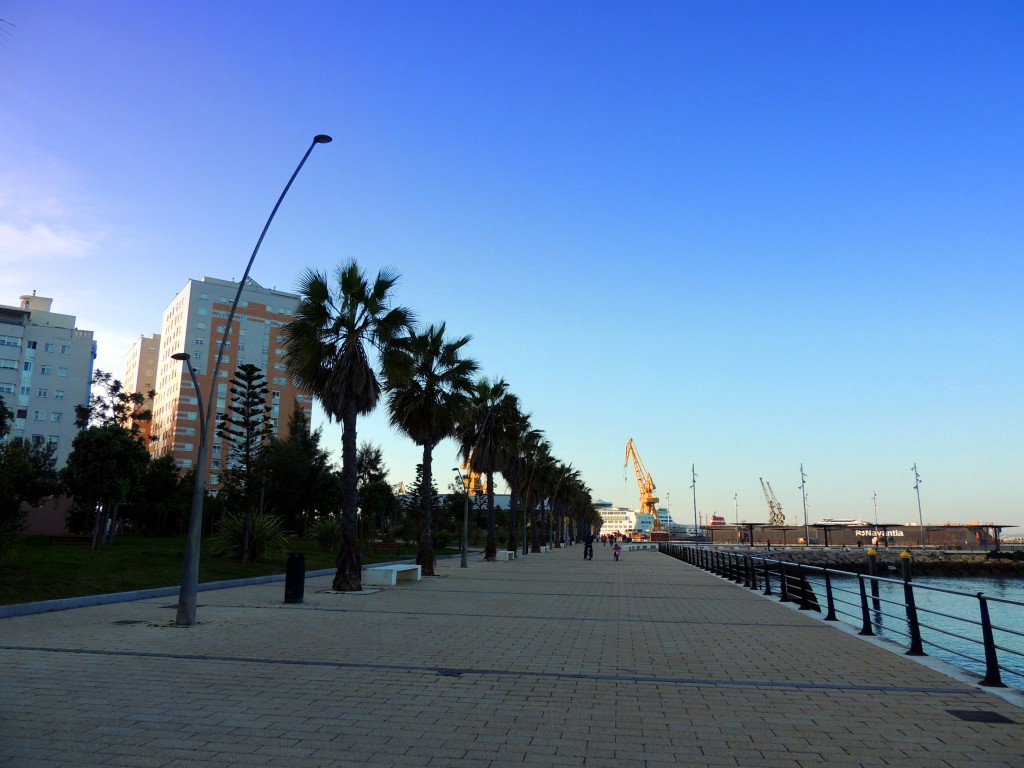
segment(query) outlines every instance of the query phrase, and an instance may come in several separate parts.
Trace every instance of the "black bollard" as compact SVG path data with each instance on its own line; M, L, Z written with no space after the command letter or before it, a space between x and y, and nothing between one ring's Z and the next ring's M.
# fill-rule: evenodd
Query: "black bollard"
M286 568L285 591L285 603L302 603L304 595L305 561L303 552L290 552L288 558Z

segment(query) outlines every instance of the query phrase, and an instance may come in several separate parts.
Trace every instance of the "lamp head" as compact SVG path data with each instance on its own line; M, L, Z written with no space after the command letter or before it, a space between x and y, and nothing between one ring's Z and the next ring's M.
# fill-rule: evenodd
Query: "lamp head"
M328 135L323 134L319 134L314 137L313 141L316 143L324 144L332 142L332 137Z
M171 355L171 358L180 361L186 361L190 360L190 354L186 352L180 352Z

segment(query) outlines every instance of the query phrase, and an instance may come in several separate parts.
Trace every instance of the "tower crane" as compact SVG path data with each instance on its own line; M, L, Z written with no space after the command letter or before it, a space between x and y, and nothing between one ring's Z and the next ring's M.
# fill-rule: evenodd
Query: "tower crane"
M769 508L769 512L768 525L777 525L781 526L785 525L785 518L782 511L782 506L777 499L769 483L766 483L763 478L759 478L762 486L763 494Z
M660 499L654 495L655 485L651 476L646 470L631 437L626 444L626 449L624 467L628 465L632 457L639 489L641 506L641 512L651 514L653 522L652 527L652 532L660 532L664 530L657 512L657 505Z

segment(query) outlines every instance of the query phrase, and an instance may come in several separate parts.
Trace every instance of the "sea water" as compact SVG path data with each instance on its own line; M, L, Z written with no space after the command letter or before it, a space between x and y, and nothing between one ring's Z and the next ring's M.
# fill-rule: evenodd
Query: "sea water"
M924 652L979 675L985 675L979 593L986 597L999 663L1003 667L1002 682L1011 687L1024 690L1024 576L1004 576L950 577L918 574L913 579L916 604ZM879 611L875 609L870 593L870 584L866 582L874 633L906 648L910 646L903 585L893 578L879 584ZM837 619L861 628L863 621L858 584L856 577L843 577L832 572L834 598L837 602ZM823 579L816 573L809 578L824 613L826 605ZM1016 674L1008 673L1006 669L1015 670Z

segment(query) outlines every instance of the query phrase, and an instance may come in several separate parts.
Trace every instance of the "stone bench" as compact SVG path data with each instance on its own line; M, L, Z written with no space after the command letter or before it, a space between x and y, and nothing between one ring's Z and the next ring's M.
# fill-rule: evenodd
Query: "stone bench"
M362 573L362 585L381 586L396 586L398 581L421 581L422 566L415 564L389 564L366 567Z
M549 551L550 547L547 545L540 545L539 549L541 553L545 553Z
M627 543L620 545L624 551L646 550L650 549L655 551L657 548L657 543Z
M515 551L509 550L498 550L496 553L496 561L507 561L516 558L517 554Z

